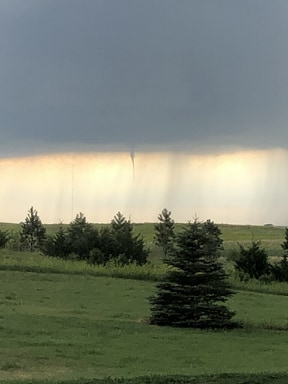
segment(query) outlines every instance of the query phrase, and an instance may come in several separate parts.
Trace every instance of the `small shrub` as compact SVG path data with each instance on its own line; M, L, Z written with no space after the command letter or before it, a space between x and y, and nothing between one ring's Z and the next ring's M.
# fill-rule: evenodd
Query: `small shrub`
M0 229L0 248L5 248L6 244L7 244L10 238L10 236L8 231L1 231Z
M227 251L226 252L226 259L229 261L235 262L239 257L239 250L235 248L233 248Z
M240 250L238 259L235 260L235 266L237 271L247 274L252 278L258 279L264 275L269 275L271 271L271 267L268 261L268 256L265 250L260 248L260 242L252 242L252 244L250 247L246 248L239 243Z
M67 235L61 223L58 229L58 230L53 237L49 236L46 240L41 248L41 250L44 255L62 258L67 259L71 251L71 247L69 245Z
M259 278L259 282L264 284L268 284L272 282L273 280L273 276L270 274L264 274L266 275L261 275Z
M236 271L236 278L237 278L242 282L248 282L250 280L250 276L249 274L242 271Z
M106 264L108 260L106 260L105 254L98 248L93 248L89 253L89 258L88 262L91 264L101 265L105 265Z
M7 248L12 251L21 251L22 247L21 246L21 239L20 232L18 231L11 231L9 237L9 239L6 245Z

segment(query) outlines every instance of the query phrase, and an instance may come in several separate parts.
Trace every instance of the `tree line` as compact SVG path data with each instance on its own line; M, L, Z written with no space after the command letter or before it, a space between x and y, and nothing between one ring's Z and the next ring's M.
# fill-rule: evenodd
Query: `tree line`
M171 212L164 208L158 217L159 223L155 224L155 243L163 249L164 262L172 268L157 287L156 295L150 298L151 306L151 324L164 325L179 327L218 328L232 328L237 324L231 320L234 315L223 303L233 294L222 264L218 260L223 241L220 236L221 232L217 226L211 220L201 223L196 220L192 223L188 223L179 234L175 234L174 221L171 217ZM99 230L87 221L85 216L81 213L65 229L61 224L54 236L48 236L35 208L31 207L25 220L21 223L20 240L22 249L32 251L39 250L45 255L69 259L85 260L94 264L105 264L112 261L120 264L135 263L139 265L145 264L150 251L145 248L143 238L139 235L133 235L133 225L120 212L116 214L108 227L104 227Z
M106 264L112 261L119 264L125 264L134 263L141 265L146 264L150 249L146 249L144 241L140 234L135 235L133 231L133 226L129 219L128 221L119 211L114 217L109 225L98 229L92 224L88 222L84 214L80 212L68 226L64 226L60 223L56 232L53 236L47 235L45 226L43 225L36 209L31 207L24 222L20 222L20 228L19 237L17 243L18 250L32 252L39 251L44 255L66 259L80 260L84 260L92 264ZM0 247L6 245L11 237L8 231L0 231Z
M146 247L142 235L134 235L133 224L119 212L114 216L109 225L98 229L89 222L81 211L68 226L59 225L57 232L52 236L47 235L45 226L43 225L36 209L31 207L24 222L20 223L20 233L9 233L9 231L0 231L0 248L5 247L10 240L16 250L33 252L37 250L45 255L67 259L84 260L92 264L106 264L111 261L121 264L135 263L141 265L146 264L150 250ZM241 280L247 280L251 278L267 281L288 281L288 228L285 228L285 239L282 244L283 254L278 262L270 263L267 252L261 246L261 242L252 241L251 245L246 247L238 243L239 249L233 252L230 257ZM175 233L175 224L170 212L165 208L158 216L158 223L154 224L154 243L162 249L164 260L173 250L177 237ZM208 219L204 225L220 237L221 233L218 227Z
M156 288L156 294L150 298L151 308L150 324L167 325L176 327L209 328L224 328L229 329L241 326L238 322L233 320L235 313L227 308L225 304L229 297L234 294L223 266L219 259L223 245L220 228L211 219L201 223L196 219L186 224L179 233L175 233L175 224L170 211L164 208L158 216L158 223L154 224L155 234L155 244L161 248L164 256L163 261L169 266L168 271ZM108 226L98 229L88 222L82 212L77 214L75 219L65 228L60 224L58 229L54 236L48 236L35 208L31 207L25 220L21 224L20 239L21 249L32 251L39 250L44 255L76 260L84 260L93 264L105 264L112 262L122 265L132 263L140 265L147 263L149 251L145 246L142 236L133 234L133 224L119 212L114 217ZM254 278L263 280L274 279L281 281L288 281L288 228L285 228L285 240L282 245L284 253L279 262L273 265L268 263L268 257L264 249L260 248L260 243L254 242L248 249L239 244L240 250L234 258L235 268L243 278ZM0 246L7 243L9 239L9 232L0 232Z
M53 236L47 235L45 226L43 225L36 209L31 207L24 221L20 223L20 233L9 233L9 231L0 231L0 248L5 247L9 241L16 250L33 252L37 250L44 255L67 259L84 260L92 264L106 264L111 261L121 264L135 263L141 265L146 264L150 251L146 246L142 236L134 234L133 224L119 212L114 216L109 225L98 229L92 224L88 222L84 214L80 212L68 226L59 225L57 232ZM267 252L261 246L261 242L252 241L251 245L246 247L238 243L239 249L234 251L230 256L240 279L245 280L252 278L267 281L288 281L288 228L285 228L285 239L282 244L283 254L278 262L270 263ZM158 216L158 223L154 224L154 244L161 248L165 260L169 253L173 252L177 238L174 221L171 217L171 212L165 208ZM220 239L221 233L218 227L208 219L204 224L212 233Z

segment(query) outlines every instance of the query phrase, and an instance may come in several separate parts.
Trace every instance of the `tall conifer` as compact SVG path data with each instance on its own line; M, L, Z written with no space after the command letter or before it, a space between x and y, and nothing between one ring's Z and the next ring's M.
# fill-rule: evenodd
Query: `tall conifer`
M171 217L171 211L168 211L165 207L160 214L158 216L159 223L154 224L155 234L155 244L162 248L165 257L167 256L168 252L172 249L175 236L174 231L175 224Z
M182 231L177 235L176 240L175 248L166 261L170 268L165 278L157 287L157 292L155 296L150 299L152 305L150 322L154 324L165 326L200 328L231 328L237 325L232 320L234 313L227 308L224 304L227 299L233 294L222 266L217 260L219 249L222 245L222 241L219 235L221 231L216 231L216 225L210 221L203 224L196 220L184 227Z

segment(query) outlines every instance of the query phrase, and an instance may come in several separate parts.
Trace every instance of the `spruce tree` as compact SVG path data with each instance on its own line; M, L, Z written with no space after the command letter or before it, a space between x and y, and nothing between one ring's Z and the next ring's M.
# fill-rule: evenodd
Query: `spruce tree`
M288 281L288 229L286 226L285 231L285 239L281 246L284 252L282 257L280 261L280 266L282 273L282 281Z
M0 248L5 248L5 247L8 242L10 238L9 232L8 231L4 231L0 230Z
M284 282L284 281L288 282L288 229L286 226L285 231L285 239L281 246L284 252L279 262L271 266L272 268L272 273L275 280Z
M281 245L282 248L285 252L286 255L288 252L288 227L286 227L285 230L285 239L283 243Z
M199 328L231 328L237 325L232 320L234 313L227 308L224 303L233 293L222 266L217 259L219 248L222 243L220 237L215 235L215 231L209 231L207 223L202 224L196 220L190 224L190 221L176 237L176 242L175 247L165 262L167 263L170 268L166 276L162 282L158 284L156 296L150 298L151 306L151 314L150 323L164 326ZM214 240L218 237L218 241Z
M89 260L89 255L91 250L98 247L99 239L98 230L92 224L88 222L84 214L81 211L69 225L67 229L67 245L70 250L71 254L74 254L77 259L84 260Z
M246 248L243 245L239 244L240 249L238 258L235 261L235 269L245 274L249 275L250 278L254 278L259 279L260 277L269 275L271 267L268 261L268 257L267 253L265 249L261 248L261 243L259 242L252 241L252 245Z
M134 235L133 232L133 226L129 219L128 221L119 211L111 221L110 232L113 238L114 244L114 248L111 257L120 264L124 264L135 263L139 265L143 265L147 262L147 258L149 254L149 250L145 249L144 241L140 234Z
M158 216L159 223L154 224L155 235L154 240L155 240L155 244L162 248L164 255L165 259L169 251L173 246L173 244L175 237L174 230L175 226L174 221L171 217L171 212L164 208L162 211Z
M63 227L62 223L61 222L57 231L54 235L55 236L48 236L47 239L43 245L41 249L43 254L45 255L57 257L62 258L68 258L70 253L72 252L70 245L68 242L67 233Z
M36 250L36 249L40 249L46 237L46 229L43 225L39 216L37 210L32 207L28 210L28 214L24 222L21 223L20 240L21 245L23 250L23 248L32 252Z

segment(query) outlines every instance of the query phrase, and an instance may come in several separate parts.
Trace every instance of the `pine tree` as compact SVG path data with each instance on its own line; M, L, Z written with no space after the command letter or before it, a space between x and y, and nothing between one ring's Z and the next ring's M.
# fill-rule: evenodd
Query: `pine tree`
M268 261L268 256L265 250L259 246L262 244L259 242L252 241L252 245L247 248L240 244L239 245L240 250L239 256L235 261L235 266L237 270L241 272L250 276L250 278L254 278L258 279L262 276L267 276L270 272L270 265Z
M285 239L283 243L281 245L282 248L285 252L286 255L288 252L288 227L286 227L285 230Z
M64 229L62 223L61 223L57 231L54 235L55 236L48 236L41 249L42 253L45 255L57 257L66 259L72 251L68 242L67 233Z
M176 237L176 242L174 250L165 261L170 268L166 276L162 282L158 284L156 296L150 298L151 306L151 323L164 326L199 328L231 328L237 325L232 320L234 313L227 308L224 303L233 293L222 266L217 260L217 255L221 242L219 237L217 243L208 229L207 231L207 222L203 224L196 220L192 223L188 223Z
M272 266L272 270L273 276L275 280L284 282L284 281L288 282L288 229L286 226L285 231L285 239L281 246L284 252L279 262L273 265Z
M21 223L20 240L22 247L23 248L32 252L36 250L36 249L40 249L46 237L46 229L43 225L38 214L37 210L32 207L28 210L28 214L24 222Z
M98 229L94 228L92 224L88 222L84 214L81 211L69 225L67 229L67 242L71 253L75 255L77 259L84 260L89 260L89 255L91 250L98 247L99 239Z
M283 281L288 281L288 229L286 226L285 231L285 239L281 246L284 252L284 253L280 261L280 266L282 271Z
M117 261L121 264L128 264L132 262L142 265L146 263L149 251L145 249L144 245L144 241L140 234L134 235L133 232L133 226L129 219L128 221L119 211L114 217L111 223L111 234L113 237L114 244L114 248L112 252L112 258Z
M8 242L10 238L9 232L8 231L4 231L0 230L0 248L5 248L5 247Z
M207 241L207 245L210 256L212 256L217 259L219 257L220 253L220 252L223 248L223 240L221 237L221 231L217 225L212 221L208 219L203 224L203 229L211 236L208 236Z
M172 248L175 237L174 230L175 226L174 222L171 218L171 212L164 208L161 213L158 216L159 223L154 224L155 235L154 239L156 245L162 248L164 255L165 259L167 257L168 253Z

